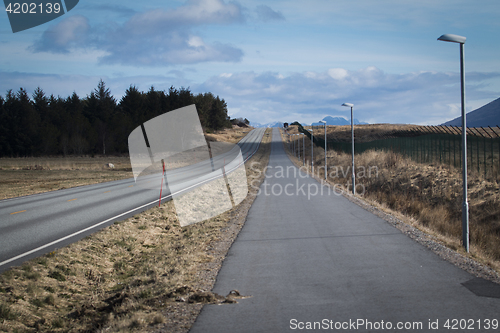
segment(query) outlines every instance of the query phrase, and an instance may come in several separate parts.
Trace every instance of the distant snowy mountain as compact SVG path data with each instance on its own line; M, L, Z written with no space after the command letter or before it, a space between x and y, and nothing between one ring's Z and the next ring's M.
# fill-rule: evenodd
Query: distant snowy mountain
M350 119L345 119L347 118L336 116L338 117L327 116L322 119L322 120L327 122L327 125L350 125L351 123ZM358 119L354 118L353 122L357 125L364 124L369 124L365 122L360 122ZM322 125L324 124L317 122L319 123L313 123L314 126Z
M249 125L255 128L259 128L264 126L262 124L250 121L250 124Z
M499 98L477 109L466 114L467 127L479 127L496 126L500 126L500 98ZM457 126L461 126L461 116L454 119L441 125Z
M283 127L283 123L281 122L273 122L265 124L256 123L254 122L250 122L250 126L257 128L268 127Z

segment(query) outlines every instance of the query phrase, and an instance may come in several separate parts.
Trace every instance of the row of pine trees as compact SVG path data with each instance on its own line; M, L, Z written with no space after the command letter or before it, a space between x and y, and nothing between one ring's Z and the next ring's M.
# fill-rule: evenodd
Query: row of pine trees
M201 123L205 131L212 131L231 126L227 111L227 105L224 100L209 93L195 95L187 88L176 89L172 87L167 91L155 90L153 86L146 92L139 91L136 86L130 86L118 103L101 79L96 89L85 98L81 98L75 93L66 98L47 96L40 87L35 90L30 98L26 90L22 88L16 93L9 89L4 98L0 95L0 157L18 157L60 155L126 154L128 150L128 136L133 129L148 120L166 112L195 103Z

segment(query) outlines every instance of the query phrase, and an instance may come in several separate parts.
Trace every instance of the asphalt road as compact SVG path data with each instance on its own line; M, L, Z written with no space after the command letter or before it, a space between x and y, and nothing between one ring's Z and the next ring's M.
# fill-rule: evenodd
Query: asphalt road
M278 332L322 330L364 332L445 332L449 331L494 332L499 331L500 309L500 286L477 278L449 263L409 238L380 218L324 188L322 193L318 182L302 174L293 175L295 168L285 154L277 129L273 133L272 150L266 182L260 187L261 191L250 210L245 224L229 252L220 271L213 291L224 296L234 289L250 298L237 300L239 304L205 305L190 332L194 333L203 332Z
M18 265L29 259L54 250L84 237L98 230L115 222L137 214L158 204L160 189L160 182L157 189L149 189L137 186L133 178L122 180L55 191L0 201L0 272L11 266ZM211 178L210 174L197 174L197 165L175 170L168 175L170 189L173 194L185 188L191 188L196 184L206 181ZM265 129L257 129L252 131L238 143L245 161L258 149ZM235 155L233 150L226 154L215 157L215 168L220 167ZM170 199L170 192L164 190L162 194L162 201Z

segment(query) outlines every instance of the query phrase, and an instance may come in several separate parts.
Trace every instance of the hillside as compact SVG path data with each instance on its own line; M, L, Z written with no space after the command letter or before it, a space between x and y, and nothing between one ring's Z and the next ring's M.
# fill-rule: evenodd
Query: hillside
M499 98L475 110L470 112L466 114L467 120L467 127L479 127L496 126L500 126L500 98ZM461 116L454 119L441 125L461 126Z

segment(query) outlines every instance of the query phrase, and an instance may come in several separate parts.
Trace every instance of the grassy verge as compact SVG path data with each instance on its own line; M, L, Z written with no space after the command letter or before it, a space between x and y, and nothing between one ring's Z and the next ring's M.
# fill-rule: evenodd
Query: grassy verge
M442 244L451 249L465 255L461 243L462 182L460 170L445 165L417 163L396 153L371 150L355 156L357 193L359 197L389 213L398 215L407 223L431 235ZM468 197L470 213L470 257L500 272L500 180L490 177L486 178L472 171L469 175L468 184L469 193ZM327 178L329 183L334 184L348 192L352 191L351 182L351 155L328 150L327 157L328 168ZM315 175L320 179L324 179L325 162L323 149L315 146L314 154ZM310 167L310 141L306 138L306 161ZM297 165L301 165L303 161L291 156Z
M235 208L209 220L181 228L177 220L172 202L168 202L104 229L82 240L47 255L28 261L20 267L14 267L0 275L0 331L17 332L120 332L159 330L170 332L187 332L204 303L235 303L240 296L237 292L228 290L228 295L217 295L210 292L225 254L244 222L247 213L256 195L255 190L249 186L250 192L245 200ZM248 180L254 182L268 162L270 151L270 136L265 136L260 149L250 160L246 169Z
M220 130L213 133L209 133L205 134L208 141L222 141L227 142L236 143L240 140L254 128L250 127L239 127L235 125L233 128Z
M40 193L55 190L128 178L132 177L130 161L128 157L121 157L111 156L109 157L65 157L21 158L0 158L0 200L15 197ZM115 168L110 168L105 164L112 163Z

